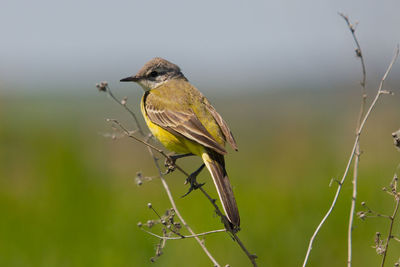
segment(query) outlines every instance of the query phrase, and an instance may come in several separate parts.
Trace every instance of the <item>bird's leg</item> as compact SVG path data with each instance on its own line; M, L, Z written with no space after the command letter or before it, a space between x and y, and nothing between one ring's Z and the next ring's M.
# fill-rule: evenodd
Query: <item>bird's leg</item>
M164 163L164 164L167 169L165 173L166 174L167 174L175 170L175 163L177 159L194 155L195 154L189 153L185 154L179 154L169 155L166 159Z
M190 187L187 193L186 193L181 197L185 197L186 196L192 191L199 188L205 184L203 183L198 184L196 179L198 175L202 170L205 166L204 162L197 170L190 174L186 180L185 184L190 183Z

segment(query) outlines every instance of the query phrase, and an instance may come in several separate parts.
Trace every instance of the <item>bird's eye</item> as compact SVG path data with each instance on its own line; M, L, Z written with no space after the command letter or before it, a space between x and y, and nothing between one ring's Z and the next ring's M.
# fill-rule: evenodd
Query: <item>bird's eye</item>
M158 72L156 71L152 71L149 76L152 77L157 77L158 76Z

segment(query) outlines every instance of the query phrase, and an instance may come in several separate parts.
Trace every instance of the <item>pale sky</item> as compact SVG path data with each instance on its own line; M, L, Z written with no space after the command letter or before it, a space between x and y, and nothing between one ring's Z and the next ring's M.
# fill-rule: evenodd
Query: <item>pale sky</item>
M179 1L173 0L165 1L99 1L71 0L67 1L45 0L30 1L26 0L2 0L0 6L0 90L7 88L30 90L64 90L68 88L78 91L92 87L94 83L103 80L119 85L119 79L135 73L146 61L156 56L163 57L179 65L192 83L207 90L212 87L221 88L271 89L297 86L304 87L316 87L337 82L357 80L360 74L359 63L354 56L354 44L343 19L338 16L339 11L349 15L350 19L360 21L357 31L367 64L368 77L373 80L382 74L391 58L396 44L400 43L400 0L310 1L285 0L281 1ZM393 77L400 77L400 67L395 67Z

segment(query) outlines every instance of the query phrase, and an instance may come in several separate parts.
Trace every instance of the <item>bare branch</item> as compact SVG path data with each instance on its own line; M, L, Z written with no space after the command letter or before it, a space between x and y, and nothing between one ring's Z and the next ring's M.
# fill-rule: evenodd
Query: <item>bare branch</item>
M154 154L153 150L149 147L148 146L148 150L151 155L158 170L160 177L160 179L167 194L171 204L176 213L176 214L182 223L187 229L194 237L199 244L210 259L213 262L214 266L220 266L208 250L204 244L195 233L191 228L186 222L178 210L168 185L164 178L164 176L162 172L157 159Z
M127 107L126 102L127 104L126 98L125 98L122 100L117 99L109 88L108 83L104 83L106 91L111 98L116 102L119 104L131 115L135 122L137 128L142 136L144 136L145 135L140 125L136 115L135 114L132 110ZM99 84L102 85L102 83Z
M139 138L132 134L132 132L126 129L118 120L114 119L105 119L109 122L111 122L115 124L121 128L125 134L127 136L145 145L155 151L161 154L167 158L169 158L169 157L163 150L159 149L146 141L143 140Z
M392 234L394 222L399 208L400 200L400 192L398 192L398 186L397 188L398 178L396 174L395 173L391 186L395 194L394 197L395 201L396 201L394 209L392 216L389 217L390 221L389 229L387 238L384 250L383 255L381 266L382 267L384 266L390 241L393 237L394 238Z
M358 140L356 147L354 164L353 169L353 182L352 180L353 188L351 203L351 206L349 218L348 231L348 256L347 263L348 267L351 267L352 263L352 235L355 210L357 194L357 190L358 170L360 158L360 144ZM366 91L366 69L363 54L357 37L355 33L355 29L354 25L350 22L349 18L342 13L338 13L346 22L354 40L356 47L356 55L360 59L362 71L362 80L360 83L362 90L362 98L361 103L360 110L357 122L356 132L359 132L359 130L362 118L365 111L366 100L367 96Z
M366 96L366 69L363 54L357 37L355 34L355 29L356 31L355 25L357 24L352 24L347 16L342 13L339 12L339 14L345 21L346 22L351 33L357 48L356 47L355 53L356 51L356 56L360 58L362 70L362 80L360 83L363 90L363 98L365 98Z
M210 231L193 235L183 235L176 237L161 236L149 231L142 229L145 232L160 239L171 240L178 240L187 238L191 238L208 235L210 234L222 232L226 232L227 231L226 229L222 229Z
M356 153L359 140L361 134L366 122L368 119L378 100L382 94L385 94L382 89L385 81L389 73L398 57L399 53L399 46L396 47L395 53L385 73L382 78L380 83L375 97L370 105L368 110L364 116L357 131L354 143L343 175L341 179L335 195L332 202L330 207L325 215L317 227L312 236L309 242L309 244L303 264L303 267L305 267L307 264L314 240L325 222L332 212L336 204L338 198L340 194L344 181L345 181L350 168L351 164Z

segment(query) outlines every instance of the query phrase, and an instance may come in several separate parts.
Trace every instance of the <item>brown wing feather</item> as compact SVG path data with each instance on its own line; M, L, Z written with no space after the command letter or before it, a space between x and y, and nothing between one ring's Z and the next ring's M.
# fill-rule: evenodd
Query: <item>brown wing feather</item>
M218 143L201 123L194 112L190 109L183 111L178 111L166 109L152 105L149 100L149 97L157 97L150 94L147 98L145 104L145 109L148 116L151 121L166 130L176 135L180 135L185 137L191 140L199 143L223 155L227 153L223 146ZM162 99L158 99L157 103L162 103Z
M237 151L238 149L237 145L232 133L229 128L227 124L223 119L222 117L215 109L211 104L206 104L207 108L214 118L218 124L220 128L226 139L232 147L234 149Z

